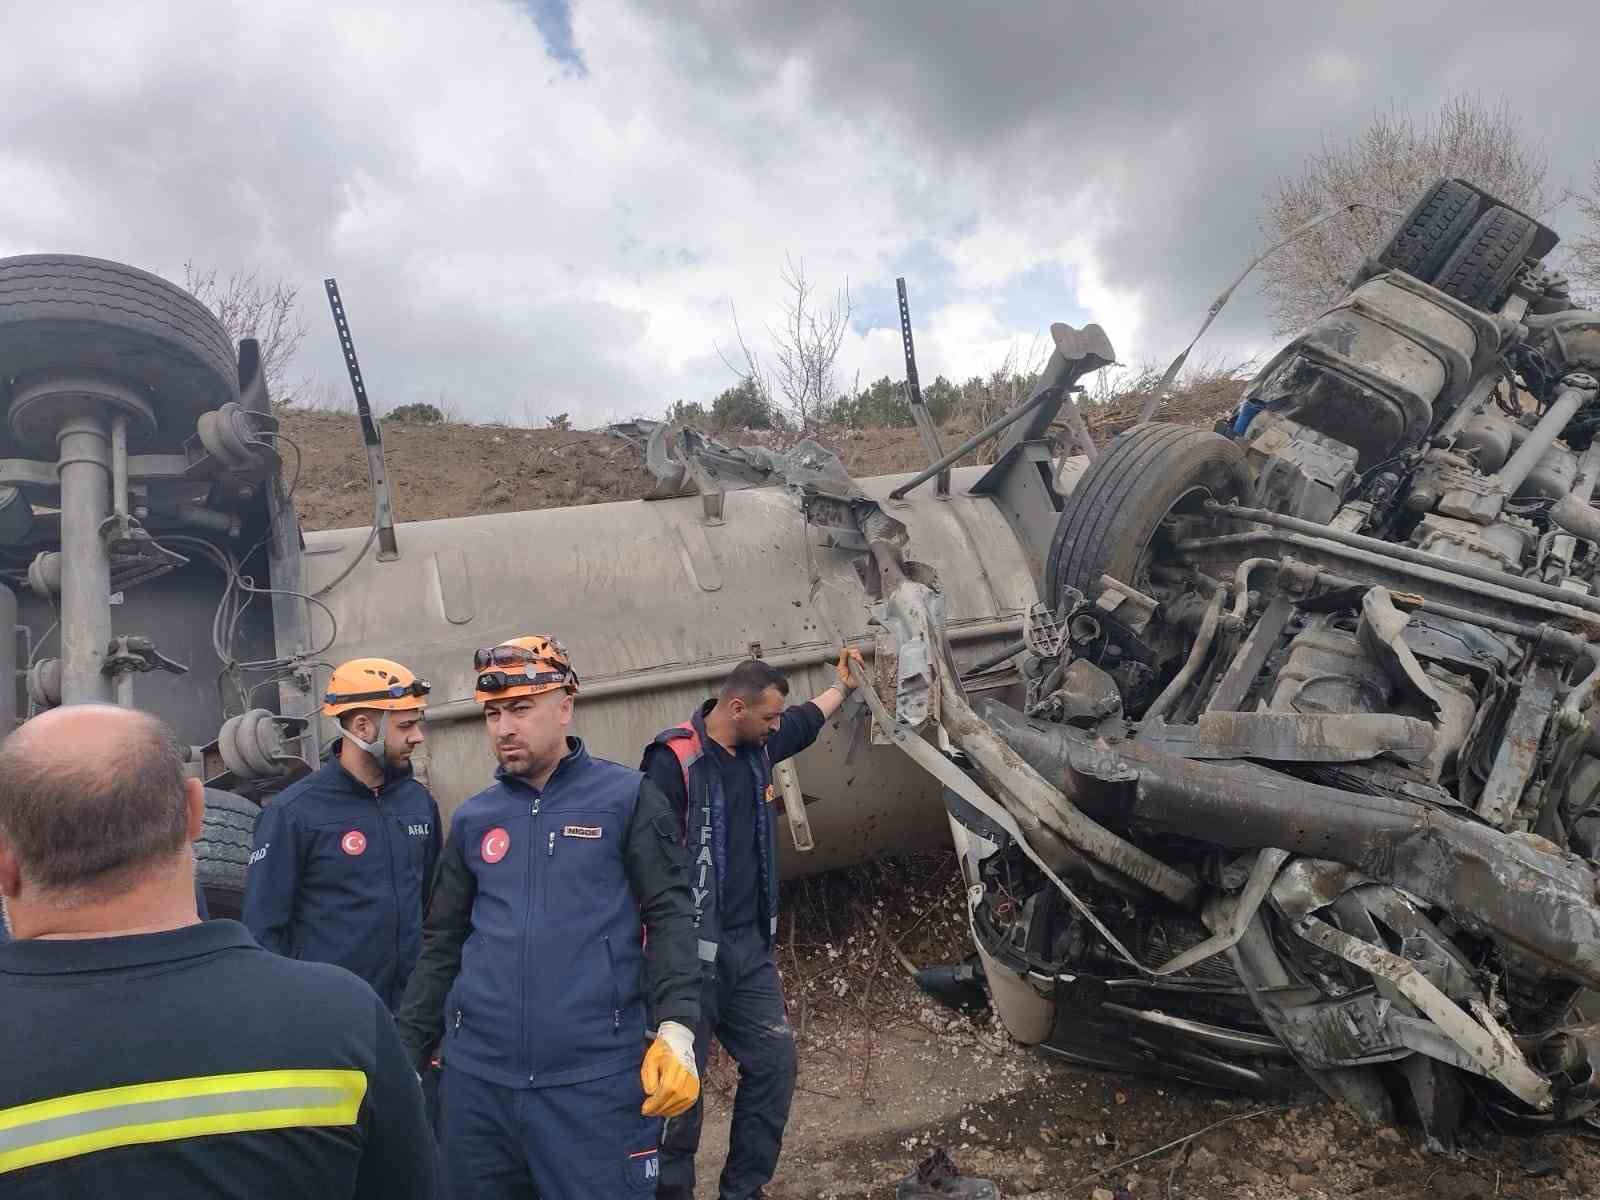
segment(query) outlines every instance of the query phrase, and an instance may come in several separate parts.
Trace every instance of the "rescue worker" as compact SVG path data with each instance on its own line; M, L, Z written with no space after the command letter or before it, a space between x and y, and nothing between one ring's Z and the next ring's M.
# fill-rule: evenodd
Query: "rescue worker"
M0 887L16 939L0 947L0 1189L9 1200L73 1197L258 1198L425 1200L433 1196L433 1153L419 1090L389 1013L366 984L337 968L279 958L258 947L241 923L197 920L192 845L203 823L203 787L183 774L183 755L173 732L147 713L87 704L51 710L27 722L0 746Z
M423 740L424 704L430 687L400 663L380 658L359 658L336 667L330 679L321 712L338 720L342 733L322 768L289 786L262 809L255 826L242 918L261 946L285 956L337 964L364 978L394 1012L421 949L421 925L442 837L438 808L429 791L412 776L410 759Z
M646 750L642 764L647 777L669 797L682 824L693 859L691 869L699 955L705 976L696 1046L702 1072L713 1033L740 1066L727 1154L720 1180L720 1200L745 1200L759 1195L776 1168L796 1078L796 1057L773 950L777 927L778 878L770 777L772 765L809 748L851 689L849 666L862 664L858 650L842 652L836 667L837 681L807 703L785 708L789 686L781 671L756 659L735 666L715 698L703 703L685 723L661 732ZM693 1200L703 1106L697 1104L683 1119L668 1122L662 1141L660 1200Z
M448 1184L458 1197L593 1200L654 1193L661 1118L687 1110L700 1094L692 1033L698 1019L699 982L687 864L678 820L661 793L636 770L593 757L569 731L579 682L566 651L552 638L527 635L475 653L476 694L499 765L494 785L466 801L453 816L426 922L422 957L408 989L398 1022L415 1068L424 1069L443 1029L440 1144ZM647 1007L657 1023L647 1051Z

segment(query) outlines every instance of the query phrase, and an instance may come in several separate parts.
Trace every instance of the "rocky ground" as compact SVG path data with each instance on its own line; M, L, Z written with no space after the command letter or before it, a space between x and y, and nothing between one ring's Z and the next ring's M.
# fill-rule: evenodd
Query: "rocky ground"
M1293 1104L1272 1104L1157 1080L1112 1076L1071 1066L1015 1044L987 1018L970 1021L930 1001L911 981L900 954L918 966L950 961L967 953L962 898L952 855L927 853L787 886L780 960L802 1060L799 1085L773 1200L832 1197L889 1200L899 1183L935 1148L943 1148L966 1174L992 1179L1003 1196L1058 1200L1341 1200L1488 1200L1493 1197L1600 1197L1600 1135L1584 1126L1534 1138L1475 1129L1468 1145L1451 1154L1426 1153L1415 1130L1368 1129L1312 1091ZM715 1175L726 1149L736 1069L718 1056L706 1082L708 1106L699 1195L715 1197Z
M1539 1137L1503 1136L1481 1129L1470 1146L1449 1155L1425 1154L1414 1131L1361 1129L1346 1112L1312 1096L1291 1107L1273 1106L1181 1085L1087 1072L1017 1046L986 1018L975 1023L938 1006L914 986L907 968L955 961L969 952L962 898L952 855L930 853L786 885L780 955L802 1074L773 1197L893 1197L896 1184L936 1148L943 1148L966 1173L996 1180L1002 1196L1085 1200L1417 1198L1600 1197L1600 1136L1585 1126ZM412 520L637 498L651 483L636 447L602 432L385 422L385 447L400 520ZM370 518L365 456L353 414L289 411L280 414L302 457L296 501L307 529L360 525ZM825 434L852 474L867 475L916 469L927 459L914 430L878 429ZM725 1152L736 1070L719 1055L705 1080L708 1110L700 1195L715 1197L715 1173ZM1239 385L1224 383L1176 396L1163 416L1207 427L1232 406ZM1087 409L1088 423L1100 444L1135 421L1146 395L1136 392ZM717 436L737 444L776 439L771 433L726 430ZM945 432L947 446L963 435L959 428Z

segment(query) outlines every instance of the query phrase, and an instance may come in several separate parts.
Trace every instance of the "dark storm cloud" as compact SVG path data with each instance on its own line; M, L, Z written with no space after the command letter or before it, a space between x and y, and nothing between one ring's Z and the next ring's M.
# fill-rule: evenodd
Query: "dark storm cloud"
M1590 63L1594 9L1581 0L1530 7L1432 2L1360 5L1011 2L999 5L889 3L673 3L669 7L673 37L716 44L748 80L798 60L809 69L814 100L831 113L885 121L902 136L884 151L920 153L946 170L990 172L1014 194L1065 194L1085 182L1102 181L1119 224L1096 241L1108 284L1137 287L1146 302L1141 339L1165 348L1186 342L1211 300L1261 247L1263 196L1325 142L1352 138L1379 112L1398 106L1421 118L1453 94L1473 90L1492 102L1504 95L1551 156L1553 184L1583 183L1600 146L1591 117L1600 95ZM1239 342L1267 338L1268 323L1257 291L1241 288L1218 328ZM1550 216L1573 223L1570 208Z
M382 405L443 398L466 415L515 419L570 410L580 422L661 410L674 398L707 400L731 380L713 350L730 338L730 301L753 330L772 322L782 295L774 277L787 252L805 259L827 291L848 277L856 304L844 376L899 370L895 275L908 277L924 374L984 370L1050 320L1112 319L1082 306L1094 283L1138 293L1142 322L1118 347L1130 362L1173 350L1188 339L1210 299L1259 248L1263 194L1325 139L1348 137L1393 103L1422 115L1463 89L1508 99L1552 156L1553 183L1584 182L1598 145L1587 4L1470 11L1438 2L1365 6L1002 3L733 0L439 0L432 4L118 5L109 1L20 8L6 26L12 70L0 74L0 254L56 250L122 259L177 278L186 259L227 272L256 265L299 286L310 331L299 364L340 396L347 386L320 289L325 274L339 277L373 393ZM1215 328L1228 347L1268 343L1263 304L1248 286Z

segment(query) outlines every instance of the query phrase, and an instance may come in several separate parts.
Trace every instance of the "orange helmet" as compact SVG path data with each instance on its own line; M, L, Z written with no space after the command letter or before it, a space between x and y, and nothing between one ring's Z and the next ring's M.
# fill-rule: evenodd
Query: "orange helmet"
M341 664L333 670L324 699L322 713L333 718L352 710L371 709L390 711L420 709L425 706L425 698L431 689L427 682L417 678L409 668L388 659L371 657L351 660Z
M476 650L474 656L475 683L474 700L481 703L521 696L533 696L563 688L576 696L578 689L578 679L565 648L556 639L541 635L529 635L509 639L492 647Z

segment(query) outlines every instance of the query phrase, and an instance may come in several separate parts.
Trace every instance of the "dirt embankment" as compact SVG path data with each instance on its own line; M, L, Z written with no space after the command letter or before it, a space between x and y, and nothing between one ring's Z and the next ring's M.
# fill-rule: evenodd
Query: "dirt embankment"
M382 430L397 520L414 521L641 498L653 482L635 445L601 431L530 429L450 423L421 424L384 420ZM372 519L365 453L355 415L286 408L278 412L284 434L300 448L302 463L294 500L307 530L365 525ZM848 471L859 477L913 471L927 465L928 456L914 428L826 430L819 439L837 453ZM1202 386L1177 395L1158 415L1162 419L1207 426L1236 401L1239 383ZM1091 433L1101 445L1136 421L1146 395L1132 393L1084 409ZM766 431L734 430L715 434L728 444L780 444L779 436ZM942 444L951 448L974 430L959 421L940 433ZM1070 452L1070 439L1058 428L1058 444ZM294 471L292 451L286 469ZM989 461L974 455L965 461Z

